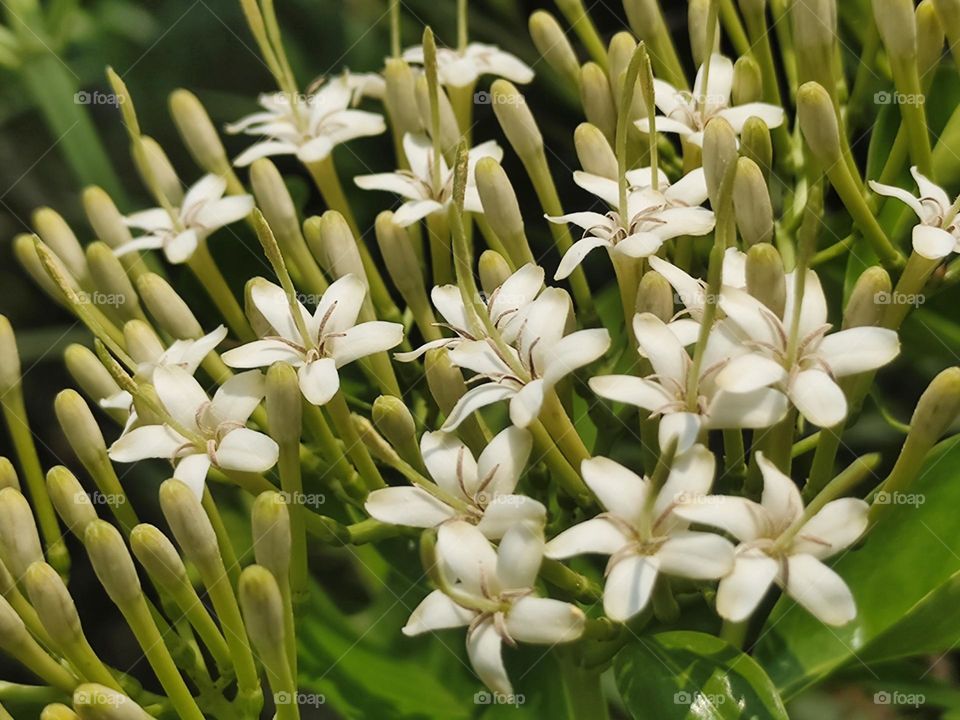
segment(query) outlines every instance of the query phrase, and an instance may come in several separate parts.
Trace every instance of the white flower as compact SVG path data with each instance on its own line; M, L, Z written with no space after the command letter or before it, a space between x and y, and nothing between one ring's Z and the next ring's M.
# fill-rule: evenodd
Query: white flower
M264 137L239 155L233 162L238 166L245 166L262 157L291 154L304 163L318 162L326 158L337 145L359 137L380 135L387 129L382 115L351 108L357 98L358 86L342 76L327 82L315 92L293 100L285 93L263 94L258 101L265 110L250 115L227 127L228 133L240 133Z
M444 158L440 158L439 185L434 184L433 173L433 148L431 140L425 135L407 133L403 139L404 151L410 165L410 170L400 170L390 173L381 173L355 177L355 183L362 189L394 192L407 200L394 213L394 220L398 225L406 227L429 215L447 210L453 200L454 169L449 168ZM489 156L499 161L503 155L503 149L494 141L487 141L469 150L467 177L464 200L464 209L469 212L482 213L483 209L474 179L474 169L478 160Z
M198 496L202 496L206 476L211 465L226 470L263 473L275 465L279 451L277 444L268 436L245 427L247 420L264 396L264 378L259 371L246 372L230 378L216 391L212 402L203 389L187 370L174 366L163 366L155 369L153 376L154 387L161 403L172 419L173 424L145 425L135 428L118 439L109 450L110 459L120 462L132 462L149 458L167 458L175 465L174 477L186 483Z
M775 581L787 594L823 622L830 625L843 625L857 615L854 599L843 579L821 561L848 547L859 538L867 527L869 506L862 499L846 498L831 501L798 527L804 514L801 496L792 480L758 452L757 459L765 483L760 504L742 497L710 496L701 500L683 504L674 511L691 522L710 525L727 531L742 543L737 547L733 570L720 583L717 595L717 610L722 617L738 623L749 617Z
M139 236L115 249L115 254L119 256L131 252L150 249L162 249L168 261L174 264L186 263L190 258L200 242L216 230L246 217L253 210L254 201L251 195L238 195L223 197L226 187L226 180L220 176L209 173L191 187L184 196L181 207L176 209L176 218L165 209L159 207L135 213L126 217L125 222L128 226L146 231L145 235Z
M575 370L596 360L606 352L611 342L607 329L586 329L563 335L571 309L570 297L560 288L547 288L528 306L512 345L506 346L507 357L499 345L489 338L460 342L448 355L456 366L476 372L475 378L489 381L466 392L452 409L441 429L449 431L455 429L464 419L478 409L502 400L510 400L510 420L517 427L527 427L539 416L546 395L558 381Z
M476 307L478 312L485 313L506 343L513 342L525 316L528 306L543 288L544 272L540 266L528 263L516 271L491 293L482 299L482 307ZM452 349L465 340L478 340L477 330L470 328L460 289L454 285L434 286L430 298L445 322L440 324L455 333L454 337L437 339L426 343L412 352L395 354L396 359L402 362L414 360L429 350L443 347Z
M733 64L729 58L714 53L710 60L708 86L703 88L704 66L699 67L693 91L680 90L661 80L654 79L654 98L656 106L663 114L656 117L656 130L660 132L677 133L693 145L702 146L704 129L712 117L721 117L730 123L735 133L739 134L747 120L754 116L759 117L770 128L779 127L784 121L785 115L783 109L771 104L756 102L730 107L730 98L733 82ZM635 123L643 133L649 132L649 118L642 118Z
M528 461L533 441L527 431L511 426L500 432L487 446L476 461L470 451L455 435L441 431L425 433L421 439L421 450L427 470L440 489L466 506L465 510L454 508L419 487L389 487L371 492L364 506L370 515L381 522L424 528L434 527L455 518L475 524L486 537L493 540L501 538L510 527L525 520L543 525L547 511L539 501L513 492Z
M427 596L413 612L403 630L405 635L412 636L431 631L467 626L467 653L478 677L494 692L512 694L512 687L503 663L502 643L514 646L519 642L548 645L569 642L581 636L585 625L585 614L576 606L554 599L537 597L533 588L542 560L544 539L541 527L528 523L516 524L505 534L496 552L481 532L473 525L459 520L440 525L436 547L439 571L444 579L444 590L436 590Z
M734 392L719 387L715 377L733 358L747 352L726 322L719 322L711 329L697 379L695 399L688 396L688 380L693 368L693 362L682 342L668 325L650 313L635 315L633 325L640 352L648 358L655 373L645 378L628 375L596 376L589 381L591 389L604 398L637 406L662 416L659 433L661 446L665 448L670 440L677 438L677 453L683 453L695 443L702 429L755 428L769 427L782 419L787 410L787 399L782 393L759 382L750 391Z
M138 365L136 376L142 382L152 384L153 373L158 367L171 366L179 367L193 375L203 360L227 335L227 328L222 325L210 333L194 340L177 340L165 349L159 342L153 347L143 347L140 355L134 355L133 359ZM129 392L122 390L117 393L100 401L100 406L104 408L126 410L129 414L122 434L126 433L138 420L132 396Z
M659 173L659 190L654 190L651 185L651 168L642 168L627 172L626 178L629 184L627 202L629 218L625 221L619 216L619 187L615 180L579 171L574 173L575 183L601 198L613 208L605 214L591 211L571 213L556 217L547 216L548 220L555 223L571 222L585 230L583 238L572 245L561 260L554 279L567 278L593 248L601 247L631 257L647 257L655 254L666 240L685 235L699 236L709 233L716 223L713 212L701 206L708 196L702 168L691 172L671 186L663 172Z
M462 51L448 48L437 48L436 55L439 81L446 86L463 87L473 85L481 75L494 75L522 84L529 83L535 75L530 67L513 55L504 51L493 45L478 43L470 43ZM415 46L404 50L402 57L406 62L420 65L424 65L424 54L422 46Z
M783 385L791 401L809 422L821 427L832 427L843 420L847 413L847 399L835 379L876 369L890 362L899 352L899 340L896 331L872 326L856 327L828 334L832 326L827 321L827 303L815 271L807 270L797 328L793 328L795 297L794 272L786 277L786 301L783 317L778 317L762 303L742 290L723 288L719 304L730 322L745 335L749 344L756 351L734 359L717 374L716 382L719 387L732 392L751 392L762 386ZM789 353L790 338L795 330L797 339L795 352Z
M584 480L607 512L567 529L546 545L547 557L560 559L587 553L609 555L603 601L605 614L613 620L624 622L643 610L647 605L659 574L704 580L723 577L733 566L733 545L721 536L711 533L689 531L687 523L672 512L679 502L704 496L713 482L715 460L713 454L699 444L676 460L663 487L651 498L651 482L610 459L597 457L584 461L581 467Z
M919 255L932 260L939 260L954 252L960 252L960 228L953 205L945 191L920 173L916 167L911 167L911 172L921 193L918 197L898 187L879 183L871 180L869 184L874 191L882 195L897 198L909 206L915 213L921 222L913 228L912 237L913 248Z
M223 355L223 362L232 367L242 368L265 367L279 361L287 362L298 369L300 389L307 400L316 405L326 404L338 391L340 384L338 369L357 359L392 348L403 340L403 326L398 323L375 321L356 324L366 293L366 287L361 279L351 274L342 277L328 287L312 316L298 300L293 300L306 328L308 337L303 337L294 318L290 299L281 287L267 282L255 283L251 291L251 301L273 330L272 334L229 351Z

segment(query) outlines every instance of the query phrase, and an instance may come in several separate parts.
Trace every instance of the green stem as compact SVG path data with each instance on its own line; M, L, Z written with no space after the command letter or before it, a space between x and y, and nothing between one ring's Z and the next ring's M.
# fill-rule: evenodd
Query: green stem
M427 216L427 224L433 281L435 285L441 285L453 283L454 279L450 232L446 212L439 211Z
M347 454L366 484L368 491L387 486L380 473L358 433L352 419L351 414L342 391L338 391L325 407L330 415L333 424L344 443Z
M294 442L283 442L280 447L279 464L280 485L287 497L290 517L291 547L291 558L289 583L293 601L298 604L309 596L306 537L304 515L306 511L303 501L303 482L299 454L299 442L294 438Z
M188 262L189 267L206 291L231 330L239 339L245 342L253 341L255 337L249 325L242 309L226 281L210 252L206 241L201 241Z

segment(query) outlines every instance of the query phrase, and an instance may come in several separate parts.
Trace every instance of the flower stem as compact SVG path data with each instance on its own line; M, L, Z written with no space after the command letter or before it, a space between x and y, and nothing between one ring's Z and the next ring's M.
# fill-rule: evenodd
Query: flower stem
M240 306L210 252L206 241L201 241L188 262L189 267L206 291L231 330L239 339L245 342L253 341L255 337Z
M358 433L354 424L342 390L338 391L326 406L325 406L338 433L345 445L346 453L364 481L369 491L387 486L380 473Z
M427 216L427 223L432 271L435 286L453 283L453 274L450 231L446 213L439 211Z

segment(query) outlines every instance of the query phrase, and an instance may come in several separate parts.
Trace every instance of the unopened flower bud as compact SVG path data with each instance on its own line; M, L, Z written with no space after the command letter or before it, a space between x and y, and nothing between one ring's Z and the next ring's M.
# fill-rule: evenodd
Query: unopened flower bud
M154 273L146 273L137 279L137 290L145 305L158 327L177 339L197 339L203 335L203 330L196 318L185 302L164 279Z
M764 304L778 317L782 317L786 301L786 281L782 258L776 248L771 243L760 243L751 247L747 253L745 265L745 273L748 293Z
M55 410L59 423L65 434L68 442L80 461L87 467L103 462L107 456L105 441L101 431L86 401L75 390L67 389L57 394L55 401Z
M268 369L266 377L266 409L270 436L280 445L296 447L300 439L302 428L302 403L296 370L287 363L279 362L274 364Z
M62 216L51 208L44 207L36 210L33 215L32 223L38 235L44 242L62 262L72 276L81 283L87 282L88 274L87 263L82 246L74 233Z
M0 457L0 489L10 487L20 492L20 485L16 471L13 465L9 459L5 457Z
M272 573L267 569L258 565L254 565L244 569L241 575L238 589L239 600L247 630L254 647L267 667L274 671L279 667L287 664L285 645L285 632L283 602L277 581Z
M692 56L696 67L700 67L711 54L717 51L719 44L719 23L715 23L713 38L707 38L710 0L689 0L687 17Z
M585 172L613 179L617 178L618 168L616 156L607 139L601 131L594 125L590 123L581 123L576 129L574 135L574 142L578 158L582 167Z
M386 86L385 102L392 124L401 137L408 133L417 133L422 131L424 127L419 114L416 103L409 101L416 96L416 82L414 74L409 65L400 58L387 58L383 72Z
M446 154L453 152L459 143L460 133L455 114L448 96L442 87L438 87L439 130L441 150ZM433 133L430 94L426 76L422 75L417 78L415 88L415 97L421 123L431 137Z
M303 242L298 214L292 198L282 176L272 161L267 158L261 158L251 163L249 176L257 206L262 212L270 227L273 231L278 243L285 255L289 255L292 244Z
M102 685L91 683L78 685L73 695L73 705L82 720L153 720L152 716L147 713L136 703L125 695Z
M758 117L754 116L745 121L740 137L742 155L754 161L759 166L766 180L769 176L773 155L770 131L765 122Z
M396 397L380 395L374 402L372 409L372 419L375 426L395 449L400 450L409 446L412 441L416 445L415 432L415 421L405 403Z
M21 378L21 367L15 334L9 321L4 315L0 315L0 393L4 394L20 384Z
M960 0L933 0L933 4L934 8L951 46L955 44L960 35Z
M29 634L21 618L2 595L0 597L0 649L4 650L8 655L15 656L21 645L29 639Z
M658 0L624 0L623 4L625 13L629 24L634 33L643 40L648 41L659 33L665 32L665 27Z
M798 89L797 96L797 110L800 127L807 144L819 162L826 167L830 167L841 160L841 155L838 122L833 103L828 92L817 82L807 82Z
M487 157L479 160L474 168L476 185L484 210L484 215L493 231L505 246L515 263L527 262L533 259L525 234L524 224L515 192L508 176L500 164L493 158Z
M69 648L85 641L80 619L73 599L58 572L45 562L39 561L29 565L23 578L23 583L31 603L49 635L60 648Z
M704 134L702 162L711 205L715 212L719 210L719 197L720 189L729 168L737 162L738 154L736 135L731 125L721 117L714 117L707 123Z
M543 139L524 97L511 82L499 78L491 85L491 91L494 112L507 138L514 150L521 159L526 160L535 157L543 151Z
M535 47L546 62L554 70L566 81L574 85L578 84L580 73L579 63L575 52L566 34L554 16L549 12L542 10L538 10L531 15L529 21L529 31Z
M106 305L105 312L114 313L125 319L130 319L139 315L139 299L121 261L105 242L93 242L86 247L86 259L93 285L98 291L88 296L94 305Z
M935 69L941 58L945 36L945 30L939 19L935 10L935 3L931 0L922 0L916 10L917 54L918 69L921 81L928 77Z
M917 31L914 4L913 0L872 0L873 15L885 49L893 62L907 61L917 55Z
M0 493L0 558L15 577L22 577L28 567L34 562L43 561L43 555L41 543L29 503L20 492L12 488L4 488Z
M439 408L444 414L448 414L467 389L462 373L459 368L452 363L446 350L442 348L428 351L424 357L424 363L427 382L431 392Z
M255 334L259 337L263 337L272 334L274 331L269 322L259 310L252 299L252 292L255 287L260 286L272 285L269 281L262 277L257 276L249 279L245 285L244 292L244 312Z
M739 57L734 66L734 73L732 91L732 105L740 105L761 101L763 96L763 84L761 70L758 63L750 56Z
M632 57L636 51L637 43L633 36L630 32L623 31L614 34L609 43L607 55L607 66L609 81L612 87L616 88L628 66ZM619 92L614 92L614 102L619 103Z
M172 589L188 580L186 568L179 554L173 544L165 534L153 525L141 524L131 530L130 539L131 550L148 574L158 586Z
M101 520L96 520L88 525L84 533L83 541L95 573L109 596L118 607L124 607L142 597L142 588L130 553L120 533L113 525Z
M209 518L196 495L188 486L179 480L169 479L161 485L159 493L161 509L181 549L201 570L222 568L223 563L216 535Z
M56 703L45 706L40 715L40 720L80 720L79 716L70 708L60 703Z
M222 175L231 172L231 165L219 135L203 105L194 94L184 89L179 89L170 94L169 106L172 117L182 139L194 161L208 173Z
M183 188L175 170L164 150L154 139L148 136L142 136L142 145L149 168L138 167L142 179L145 185L152 190L158 190L173 206L179 206L183 200Z
M319 217L309 217L304 224L304 233L307 243L314 255L333 278L339 278L351 273L366 282L366 276L353 233L343 215L334 210L329 210Z
M13 248L15 257L23 269L40 288L45 293L57 302L63 304L65 300L63 293L47 272L42 263L37 252L34 235L26 234L18 234L13 241ZM64 276L68 276L66 269L61 260L55 256L54 260L62 267Z
M154 363L165 350L163 343L148 323L141 320L132 320L124 324L123 331L125 349L133 360L137 363Z
M87 526L98 518L97 514L89 497L78 480L70 470L63 466L55 466L48 471L46 478L47 489L55 509L66 527L78 538L82 540Z
M888 272L882 266L871 266L861 273L852 289L843 314L843 329L864 326L879 326L884 316L887 305L883 300L889 297L892 290L892 282Z
M910 433L915 435L931 446L944 436L960 414L960 367L950 367L939 373L920 397L912 417Z
M617 120L617 112L609 82L605 72L599 65L593 62L588 62L583 65L580 72L580 92L581 100L587 120L604 134L609 143L613 143L615 139Z
M429 307L422 270L411 241L406 229L396 224L391 211L384 211L377 215L375 223L375 232L377 241L390 278L408 306L416 312Z
M831 90L835 87L837 78L834 77L834 62L837 33L837 11L836 0L796 0L790 4L790 18L793 31L792 35L797 58L798 82L814 81Z
M667 280L661 275L655 271L647 271L642 277L638 285L636 301L636 313L651 313L664 322L668 322L674 317L674 300L673 289Z
M371 421L361 415L352 415L351 418L356 432L371 455L386 464L395 464L399 459L398 453L376 429Z
M68 372L84 392L92 401L97 402L114 395L120 391L120 387L96 356L94 352L85 346L75 343L68 346L64 353L64 359ZM126 415L121 411L120 415L110 414L116 418L120 418Z
M281 493L268 491L259 494L252 508L252 542L256 563L271 571L279 582L285 582L289 575L291 564L292 543L290 511Z
M125 223L122 215L107 192L96 186L88 186L83 193L83 204L89 222L94 231L95 236L112 248L115 249L131 241L132 237L130 230Z
M499 253L493 250L487 250L482 253L478 263L478 270L482 291L489 296L512 274L511 269L505 258Z
M742 156L737 162L737 168L733 189L733 199L737 224L741 236L748 247L761 243L768 243L772 240L774 228L773 210L768 188L762 170L753 160Z

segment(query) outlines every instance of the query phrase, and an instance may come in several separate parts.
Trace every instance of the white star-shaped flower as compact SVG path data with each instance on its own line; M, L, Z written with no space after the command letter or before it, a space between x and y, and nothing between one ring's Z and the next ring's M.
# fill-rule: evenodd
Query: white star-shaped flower
M603 601L605 614L613 620L623 623L647 607L659 573L701 580L721 578L733 567L734 546L718 534L689 531L687 522L677 517L673 512L678 503L693 498L702 498L713 483L715 460L713 454L699 444L675 461L662 488L653 490L649 479L641 477L618 463L601 456L583 462L581 468L585 482L597 497L606 512L566 530L546 544L546 556L558 559L589 553L609 555Z
M653 365L653 374L645 378L629 375L594 376L589 382L591 389L604 398L637 406L662 416L659 433L661 446L665 448L672 439L677 438L677 453L683 453L694 444L702 429L755 428L770 427L784 417L788 407L787 399L782 393L759 382L749 391L732 391L719 387L716 376L732 359L748 352L725 321L717 323L710 332L697 379L696 396L691 404L688 392L688 381L693 368L693 360L672 328L649 312L634 316L633 327L639 350Z
M661 132L676 133L694 145L702 146L704 129L712 117L721 117L729 122L735 133L739 134L748 118L755 116L764 121L769 128L779 127L784 121L785 115L783 108L767 103L755 102L730 107L730 98L734 77L733 64L729 58L714 53L710 60L708 86L704 87L705 66L699 67L693 91L680 90L662 80L654 79L654 102L662 114L655 117L656 131ZM649 118L642 118L635 123L644 134L650 131Z
M441 156L440 163L439 182L435 184L433 174L433 144L426 135L407 133L403 139L404 151L410 165L410 170L398 170L394 172L359 176L355 178L356 185L362 189L394 192L406 200L395 212L393 219L396 224L406 227L429 215L447 210L453 200L454 172ZM483 213L482 204L474 181L474 170L477 162L484 157L491 157L499 161L503 155L503 149L494 141L488 141L468 150L468 166L464 200L464 211Z
M442 84L453 87L463 87L473 85L481 75L494 75L522 84L531 82L535 74L531 68L515 56L489 44L470 43L462 50L438 47L436 53L438 76ZM404 51L402 57L407 63L424 65L424 52L422 46L413 46Z
M305 324L307 337L303 336L294 318L290 299L281 287L267 282L255 283L251 291L251 301L270 326L271 334L229 351L223 355L223 362L232 367L243 368L266 367L278 361L286 362L297 368L300 388L305 398L314 405L325 405L340 388L338 369L359 358L390 349L403 341L403 328L402 324L383 321L373 321L356 324L367 290L362 280L350 273L331 284L320 300L312 316L298 300L293 301Z
M512 687L502 659L502 643L514 646L519 642L548 645L573 641L582 635L586 619L583 612L575 606L555 599L537 597L534 585L542 561L544 541L542 529L536 524L522 523L512 526L505 534L496 552L477 527L461 520L440 525L436 547L439 571L444 579L444 587L429 594L412 613L403 631L407 637L448 628L468 627L466 642L469 659L479 678L493 691L512 695Z
M277 463L279 449L274 440L264 434L245 427L247 420L263 398L265 390L263 375L257 371L242 373L227 380L216 392L212 400L188 371L176 366L160 366L153 372L153 384L160 401L172 420L172 424L144 425L134 428L114 442L109 451L110 459L120 462L132 462L149 458L167 458L175 465L174 477L184 482L200 497L203 493L206 476L211 466L229 470L260 473L267 471Z
M262 157L291 154L304 163L318 162L326 158L337 145L359 137L374 136L385 132L386 125L381 114L353 109L359 88L367 87L367 83L358 84L350 81L350 75L332 78L315 91L293 101L286 93L262 94L258 102L265 110L250 115L227 127L227 132L259 136L264 138L248 148L233 161L236 166L245 166Z
M547 216L548 220L555 223L572 223L585 230L582 239L573 244L561 260L554 279L562 279L570 275L592 249L600 247L631 257L648 257L656 253L666 240L686 235L699 236L709 233L715 226L714 212L700 206L707 198L706 184L702 168L691 172L672 185L664 174L660 171L658 191L651 186L652 168L640 168L627 173L626 178L629 184L627 202L629 218L625 221L619 216L619 187L615 180L580 171L574 173L575 182L581 187L598 196L614 208L605 214L592 211L577 212L555 217Z
M915 251L926 259L939 260L954 252L960 252L960 223L957 219L957 213L944 189L937 185L927 178L914 166L910 170L921 194L916 196L898 187L879 183L871 180L869 184L872 190L882 195L896 198L910 207L921 221L915 225L912 232L912 244Z
M792 402L808 421L820 427L831 427L844 420L848 411L846 398L836 379L876 369L892 361L899 354L899 338L894 330L871 326L857 327L830 333L831 326L827 321L827 304L819 279L814 271L807 270L796 335L796 350L790 354L790 339L794 331L795 283L792 271L786 278L786 302L782 318L744 291L725 287L720 294L720 306L730 322L742 333L753 352L731 360L717 375L716 384L729 392L748 393L767 385L782 386Z
M124 222L130 227L142 230L146 233L114 249L117 256L132 252L151 249L162 249L167 260L174 264L185 263L190 259L200 242L216 230L240 220L250 214L254 206L253 196L247 195L224 196L227 181L219 175L207 174L187 191L179 208L175 208L176 217L172 217L170 212L160 207L138 212L126 217Z
M473 523L488 539L499 539L516 523L526 521L543 524L547 512L541 502L513 492L528 461L533 441L527 431L510 426L494 437L476 460L470 451L455 435L441 431L425 433L421 439L421 450L427 470L440 489L464 505L465 509L452 507L420 487L393 487L375 490L367 498L365 508L370 515L381 522L423 528L434 527L454 519Z
M852 545L867 528L869 505L861 499L845 498L831 501L805 522L803 503L795 483L759 452L756 458L763 477L764 485L760 504L743 497L719 496L692 498L678 507L674 513L691 522L708 525L727 531L739 541L732 570L720 583L717 595L717 610L722 617L738 623L750 616L774 582L785 590L787 594L823 622L830 625L844 625L856 616L856 608L853 596L842 578L821 561Z
M466 392L452 409L443 426L442 430L451 431L476 410L501 400L510 400L510 422L519 427L527 427L539 416L546 395L558 381L575 370L596 360L606 352L611 342L607 329L586 329L563 335L571 309L571 301L566 292L558 288L546 288L527 308L513 343L503 348L490 338L459 342L448 354L453 364L476 373L471 383L481 379L488 381Z

